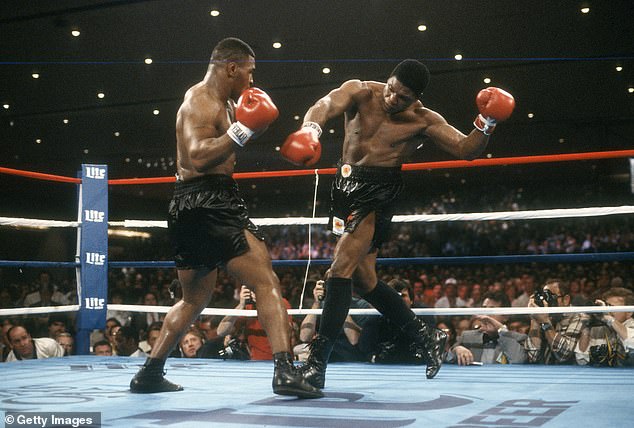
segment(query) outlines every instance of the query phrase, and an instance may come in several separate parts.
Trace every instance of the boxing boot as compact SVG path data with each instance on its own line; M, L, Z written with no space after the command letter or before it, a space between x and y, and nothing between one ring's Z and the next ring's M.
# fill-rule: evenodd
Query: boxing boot
M152 362L149 358L140 370L139 370L130 383L130 391L133 393L150 393L167 392L182 391L184 387L173 383L164 378L165 373L162 366Z
M436 376L441 367L445 352L445 347L447 339L447 334L439 329L431 327L418 318L414 318L402 328L404 332L412 341L411 349L416 359L425 359L427 363L426 370L426 375L427 379L431 379Z
M274 393L281 395L286 395L295 396L301 398L318 398L323 397L323 393L312 385L305 379L300 370L294 367L290 353L283 352L274 354L274 374L272 384Z
M314 386L318 388L324 388L325 384L325 375L327 363L334 345L327 337L318 334L309 344L309 355L305 364L300 369L304 376L304 378Z

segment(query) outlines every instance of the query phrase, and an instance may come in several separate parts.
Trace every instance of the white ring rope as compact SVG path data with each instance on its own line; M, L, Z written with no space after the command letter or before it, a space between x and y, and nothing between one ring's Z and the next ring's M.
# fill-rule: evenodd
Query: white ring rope
M619 312L634 312L634 306L570 306L566 307L509 307L487 308L412 308L413 312L419 315L494 315L496 314L506 315L548 313L596 313ZM109 304L107 309L118 311L166 313L172 308L168 306ZM201 314L208 315L240 316L249 317L257 316L257 310L250 310L215 308L205 308ZM321 314L323 309L288 309L289 315L296 315ZM349 315L380 315L379 311L371 309L349 309Z
M634 312L634 306L569 306L565 307L508 307L486 308L412 308L413 312L418 315L448 316L463 315L503 315L573 313L597 313L620 312ZM29 307L6 309L0 309L0 316L7 316L37 314L76 311L80 309L79 305L64 305L66 306ZM107 304L107 310L148 313L166 313L173 307L167 306L134 305L120 304ZM201 314L210 315L253 317L257 316L257 310L228 309L224 308L205 308ZM288 309L288 315L305 315L312 314L321 315L323 309ZM367 309L349 309L349 315L381 315L376 309L369 308Z
M616 207L596 207L565 209L531 210L523 211L508 211L477 213L433 214L397 215L393 216L393 222L435 222L458 221L507 220L517 220L582 217L602 216L634 213L634 206L618 206ZM258 226L294 225L324 225L328 223L328 217L286 217L282 218L252 218L251 220ZM79 227L79 222L71 222L20 218L0 217L0 226L62 227ZM113 227L140 228L167 228L167 221L125 220L123 221L110 221L109 225Z
M5 309L0 309L0 316L12 316L21 315L42 314L64 312L75 312L80 309L80 305L64 305L62 306L32 307L28 307Z

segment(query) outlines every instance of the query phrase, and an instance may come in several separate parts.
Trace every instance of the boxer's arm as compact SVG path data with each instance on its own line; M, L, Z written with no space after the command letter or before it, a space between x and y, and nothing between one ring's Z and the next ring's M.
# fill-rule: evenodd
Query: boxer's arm
M196 103L195 100L181 120L184 120L183 125L182 136L188 145L189 156L193 167L199 172L204 172L224 162L228 157L234 153L235 142L220 128L224 127L222 119L226 120L227 114L224 106L209 106L202 103Z
M485 149L489 140L489 136L475 129L467 136L454 127L447 123L445 119L437 113L429 111L426 114L426 121L427 126L424 132L437 145L445 151L461 159L472 160L478 157Z
M364 84L359 80L350 80L345 82L338 88L333 90L325 96L320 99L312 106L309 109L304 117L304 123L309 122L313 122L318 124L322 127L331 119L341 115L349 109L355 104L355 98L357 94L364 90Z

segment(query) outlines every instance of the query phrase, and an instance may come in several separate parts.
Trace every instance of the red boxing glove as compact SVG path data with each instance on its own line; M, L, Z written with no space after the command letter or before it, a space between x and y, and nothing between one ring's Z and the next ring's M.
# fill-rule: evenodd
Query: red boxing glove
M281 153L284 158L296 165L312 166L319 161L321 154L321 144L318 137L321 135L321 130L318 124L313 122L306 122L300 130L288 136L281 148Z
M227 133L236 143L242 147L254 134L259 134L275 121L279 115L279 111L269 96L263 91L257 88L249 88L243 92L238 100L237 106L235 112L237 121L231 125Z
M501 89L493 87L489 87L480 91L476 98L476 104L480 113L476 118L474 122L475 127L486 135L490 135L493 131L497 123L505 120L509 118L513 111L515 106L515 100L511 94Z

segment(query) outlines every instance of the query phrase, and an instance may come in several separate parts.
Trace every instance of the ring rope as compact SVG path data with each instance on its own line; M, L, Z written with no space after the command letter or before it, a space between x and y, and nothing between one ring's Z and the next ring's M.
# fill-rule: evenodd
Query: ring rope
M396 215L391 220L396 223L403 222L434 222L467 221L502 220L519 220L565 218L585 217L630 214L634 213L634 206L617 206L615 207L594 207L563 209L554 209L473 213L432 214ZM0 226L29 227L78 227L81 222L73 221L60 221L4 217L0 217ZM252 218L254 224L261 226L299 225L325 225L329 222L327 217L312 217ZM123 221L108 221L109 226L131 228L167 228L167 221L139 220L125 220Z
M453 161L444 161L402 164L402 171L458 168L488 166L556 162L634 157L634 150L617 150L615 151L607 151L549 155L524 156L486 159L477 159L470 161L459 160ZM314 170L286 170L257 172L234 173L233 178L238 179L252 179L311 175L315 171L325 175L335 174L337 168L326 168ZM15 175L45 180L80 184L82 179L0 167L0 173ZM108 179L108 185L130 185L171 183L175 181L175 175L166 177L133 178L123 179Z
M479 315L519 315L542 314L558 314L625 312L634 312L634 306L578 306L556 307L527 307L472 308L411 308L416 315L440 316ZM24 308L0 309L0 316L10 316L77 311L80 307L77 305ZM167 313L172 307L166 306L132 305L122 304L108 304L108 310L119 311L149 313ZM205 308L200 315L209 315L257 317L257 310L213 308ZM322 315L323 309L287 309L288 314L292 316L300 316L312 314ZM366 315L375 316L381 314L375 309L349 309L349 315Z
M75 312L79 311L80 307L79 305L62 305L60 306L30 307L15 308L7 309L0 309L0 316L13 316L20 315L43 314L48 313L71 312Z
M547 263L564 262L568 263L581 262L597 262L630 261L634 260L634 252L609 252L605 253L548 254L528 255L471 256L435 257L389 258L377 258L377 265L392 265L407 264L414 265L437 264L447 265L486 264L531 263ZM0 260L0 267L28 267L51 268L55 267L76 268L80 266L79 262L26 261L14 260ZM133 267L138 268L174 268L176 264L172 261L108 261L108 267L115 268ZM307 259L297 259L293 260L272 260L273 266L302 266L307 263ZM333 261L329 259L313 259L310 264L317 265L329 265Z
M448 316L453 315L491 315L498 314L502 315L572 313L581 313L634 312L634 306L578 306L556 307L527 307L520 307L476 308L411 308L418 315ZM108 304L108 310L122 311L167 313L172 307L166 306L133 305L119 304ZM213 308L204 308L202 315L215 315L257 317L257 310ZM287 309L289 315L322 314L323 309ZM377 315L381 314L375 309L349 309L349 315Z

